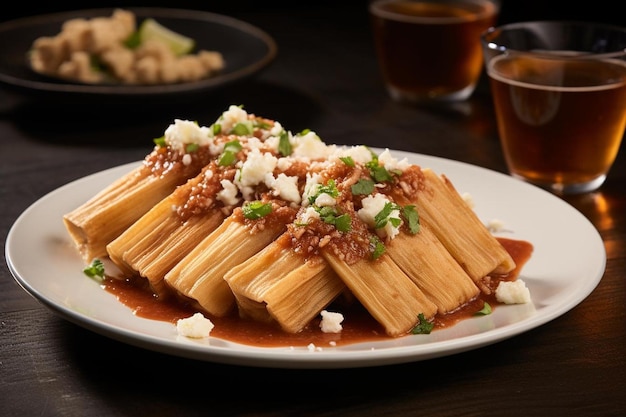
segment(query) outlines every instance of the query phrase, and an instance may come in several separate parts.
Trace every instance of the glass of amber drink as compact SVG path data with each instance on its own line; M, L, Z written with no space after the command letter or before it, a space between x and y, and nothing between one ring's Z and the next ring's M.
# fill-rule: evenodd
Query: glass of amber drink
M376 51L380 68L385 85L391 97L400 102L421 103L437 101L457 101L467 99L473 92L483 70L483 60L480 39L480 34L495 24L499 11L499 2L495 0L373 0L369 5L369 9Z
M481 37L486 68L489 77L500 139L507 165L512 175L558 194L570 194L594 191L602 185L617 155L626 127L626 28L582 22L556 22L543 21L514 23L488 29Z

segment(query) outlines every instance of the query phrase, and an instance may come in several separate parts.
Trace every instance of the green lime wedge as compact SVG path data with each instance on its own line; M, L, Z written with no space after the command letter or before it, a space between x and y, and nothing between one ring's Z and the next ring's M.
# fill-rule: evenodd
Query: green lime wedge
M156 40L167 44L176 55L182 55L187 54L192 51L195 45L194 39L188 37L173 31L162 25L152 18L147 18L142 23L139 29L139 38L141 43L142 43L148 40Z

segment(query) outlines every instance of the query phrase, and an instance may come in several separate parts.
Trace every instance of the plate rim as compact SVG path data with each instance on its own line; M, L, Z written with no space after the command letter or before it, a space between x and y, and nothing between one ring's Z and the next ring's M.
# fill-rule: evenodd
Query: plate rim
M125 85L121 86L69 83L46 81L42 75L40 79L28 79L9 73L0 71L0 83L23 91L95 96L120 97L134 96L145 97L189 93L220 87L251 76L259 72L270 65L276 58L278 54L278 45L275 39L266 31L248 22L231 16L207 11L188 9L160 7L101 7L65 11L22 17L0 23L0 34L23 27L44 24L51 20L59 20L63 21L84 15L94 16L101 15L110 15L113 10L121 8L143 16L164 17L170 17L203 21L230 27L261 41L267 48L267 53L260 59L251 64L228 73L192 82L173 84L145 85ZM4 53L0 50L0 56Z
M478 169L480 173L497 176L507 181L513 181L521 187L555 201L564 209L568 210L593 231L595 242L601 252L595 277L586 277L578 296L545 311L523 319L513 325L452 339L405 346L386 346L382 349L341 351L326 349L323 355L309 354L290 354L287 348L263 348L241 345L241 350L217 345L207 345L168 340L153 334L139 334L131 330L98 320L55 302L39 291L28 278L20 275L12 253L19 227L38 205L42 205L56 194L61 194L72 187L87 183L99 177L128 171L142 162L136 161L116 166L75 179L51 191L38 199L19 215L8 231L5 248L5 258L10 271L19 286L45 306L69 321L82 327L115 340L139 347L171 355L210 362L257 367L306 369L311 368L348 368L378 366L421 361L455 354L494 344L550 322L568 312L587 298L602 280L606 267L606 252L601 236L593 224L576 209L561 199L544 190L493 170L460 161L422 154L391 150L397 158L406 156L414 159L455 164L464 169ZM377 153L384 149L372 148ZM154 321L137 317L141 320ZM349 350L352 345L345 345Z

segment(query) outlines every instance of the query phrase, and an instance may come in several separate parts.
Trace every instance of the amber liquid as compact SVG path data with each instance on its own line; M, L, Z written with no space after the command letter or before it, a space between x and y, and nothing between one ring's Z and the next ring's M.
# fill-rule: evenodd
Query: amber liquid
M493 59L488 67L498 124L500 138L510 171L514 175L554 191L566 191L574 186L573 191L587 191L584 186L598 180L603 181L617 154L626 126L626 63L622 61L563 60L500 56Z
M480 76L483 66L480 34L496 22L497 9L493 2L482 0L443 0L439 1L425 0L419 1L399 0L383 1L372 2L370 9L375 44L383 77L392 96L409 101L419 101L425 99L465 99L471 94Z

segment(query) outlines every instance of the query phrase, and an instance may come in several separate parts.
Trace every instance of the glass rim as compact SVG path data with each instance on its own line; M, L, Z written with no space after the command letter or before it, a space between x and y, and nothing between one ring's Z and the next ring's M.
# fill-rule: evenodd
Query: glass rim
M494 6L494 10L484 10L479 13L474 14L469 21L467 16L462 17L454 16L441 17L409 15L393 11L385 10L373 7L376 5L392 2L395 0L372 0L368 6L368 10L372 15L400 22L431 24L446 24L473 21L485 18L494 15L499 15L501 0L446 0L443 2L452 3L458 3L479 4L489 3ZM430 3L431 2L436 3L441 1L435 0L422 0L422 2Z
M504 45L495 38L500 32L533 27L556 28L575 28L607 31L622 35L625 39L620 45L613 50L599 52L587 51L574 51L581 53L568 55L564 54L556 54L560 59L567 58L575 59L596 58L611 58L626 57L626 27L612 24L590 21L568 20L538 20L530 21L516 22L493 26L484 31L480 36L481 42L486 49L503 53L531 55L541 57L555 57L555 53L548 50L542 50L522 49L511 47Z

